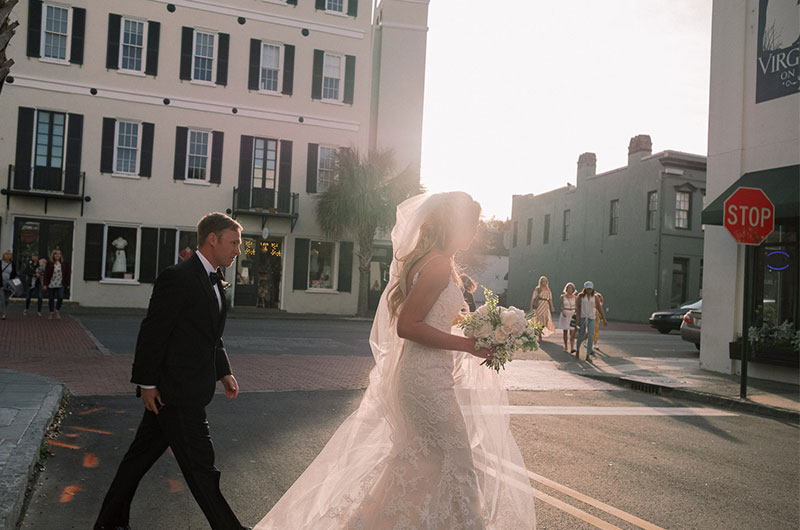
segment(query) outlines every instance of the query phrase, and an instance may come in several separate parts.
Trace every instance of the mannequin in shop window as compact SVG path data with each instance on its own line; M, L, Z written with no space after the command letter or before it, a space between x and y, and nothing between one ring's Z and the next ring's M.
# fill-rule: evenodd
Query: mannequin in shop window
M121 273L123 274L127 272L127 261L125 248L128 246L128 241L120 236L111 242L111 243L115 250L115 258L112 267L112 273Z

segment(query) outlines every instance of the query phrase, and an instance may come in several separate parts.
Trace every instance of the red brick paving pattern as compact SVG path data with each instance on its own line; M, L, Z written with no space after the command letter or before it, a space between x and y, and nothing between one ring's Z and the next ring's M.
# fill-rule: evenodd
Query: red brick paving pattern
M133 355L104 355L78 323L67 316L57 320L11 314L6 321L0 323L0 368L38 374L66 384L70 392L76 395L101 395L133 393L133 385L129 383ZM231 364L242 391L338 390L367 388L369 370L375 365L371 357L351 356L231 354Z

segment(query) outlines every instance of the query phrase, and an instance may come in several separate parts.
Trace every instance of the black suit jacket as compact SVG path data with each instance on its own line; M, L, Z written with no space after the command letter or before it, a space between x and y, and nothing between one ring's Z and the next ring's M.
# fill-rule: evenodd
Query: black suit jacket
M176 265L168 267L158 277L154 286L147 314L141 325L137 341L131 381L138 385L157 385L165 405L190 406L206 406L211 400L215 391L216 381L231 373L229 361L222 339L227 310L223 295L223 308L220 313L217 297L203 265L196 252L192 257Z

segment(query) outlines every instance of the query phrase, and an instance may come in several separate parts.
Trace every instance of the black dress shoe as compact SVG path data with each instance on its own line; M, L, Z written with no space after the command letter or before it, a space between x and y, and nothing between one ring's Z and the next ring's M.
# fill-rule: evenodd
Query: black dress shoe
M94 527L94 530L131 530L131 527L126 525L124 526L110 526L104 525L102 526L98 526Z

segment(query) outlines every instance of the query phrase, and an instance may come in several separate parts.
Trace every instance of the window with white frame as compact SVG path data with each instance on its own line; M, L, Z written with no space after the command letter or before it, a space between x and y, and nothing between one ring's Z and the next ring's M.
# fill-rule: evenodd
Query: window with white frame
M40 53L40 57L66 61L68 57L69 37L70 8L49 4L44 4L44 15L42 21L42 34L43 36Z
M322 192L326 191L335 178L335 172L337 148L324 146L320 146L319 148L318 165L319 163L318 172L317 192Z
M120 57L120 62L119 69L124 70L142 72L144 67L144 60L143 62L146 25L143 21L126 18L122 18L121 21Z
M207 180L209 160L209 139L210 133L207 131L189 129L189 139L187 149L187 169L186 180L203 181Z
M197 30L194 34L193 61L193 80L212 82L214 75L214 63L216 39L216 35L212 33L204 32Z
M691 197L689 192L681 191L677 191L676 196L675 227L679 229L690 229L690 205Z
M178 236L176 239L176 246L177 262L181 262L192 257L196 250L197 246L197 234L196 230L179 230Z
M276 179L277 153L277 141L270 139L256 138L254 142L253 169L253 189L275 189Z
M260 71L260 89L263 91L274 92L278 92L280 84L280 74L281 46L268 43L262 43Z
M652 191L647 193L647 219L646 230L654 230L656 226L657 221L658 199L658 195L657 191Z
M115 153L114 172L121 174L137 174L138 166L138 157L140 150L140 124L137 122L117 120L116 125L117 128L115 138Z
M326 10L339 13L343 13L345 8L345 0L326 0Z
M336 244L333 242L310 240L308 289L326 289L330 290L335 289L334 279L336 272L335 268L336 260Z
M135 281L138 277L138 255L140 230L136 227L105 225L104 253L103 280L126 280Z
M344 58L339 55L325 53L324 57L323 70L322 100L340 101L342 93L341 87L342 83L342 73Z

